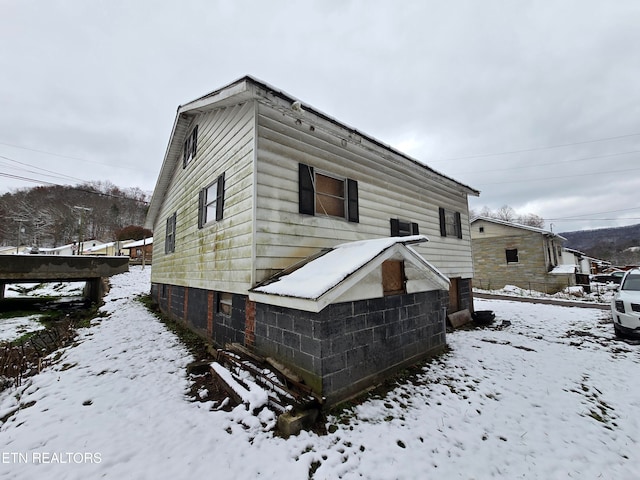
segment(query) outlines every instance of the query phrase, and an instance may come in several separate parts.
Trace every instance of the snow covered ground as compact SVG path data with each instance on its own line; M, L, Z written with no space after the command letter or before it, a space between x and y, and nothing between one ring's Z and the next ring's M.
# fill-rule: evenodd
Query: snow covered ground
M6 286L5 291L6 298L28 297L58 297L81 296L83 292L85 282L65 282L61 283L50 283L38 284L34 283L22 284L10 284ZM44 326L38 321L39 315L31 315L29 316L23 316L3 318L0 319L0 342L6 342L15 340L25 334L39 330L44 329Z
M495 310L496 324L484 329L457 331L446 338L452 350L424 367L421 373L384 396L371 399L327 421L328 435L304 432L286 440L273 435L274 414L265 409L254 417L242 405L229 412L211 409L215 405L190 401L186 394L191 383L184 371L191 356L175 337L133 297L149 291L149 269L135 268L114 278L101 315L81 331L76 345L66 349L59 360L19 388L0 392L0 419L20 407L0 428L0 478L33 479L115 478L120 479L231 478L324 479L347 478L386 479L479 479L494 478L517 479L636 479L640 462L640 384L636 381L640 346L614 340L609 312L596 310L502 301L475 300L477 310ZM511 325L500 329L503 320L509 320Z
M495 295L534 298L544 298L557 300L578 301L593 303L601 303L609 305L619 286L612 283L605 284L603 283L591 282L591 293L585 293L582 287L578 286L567 287L563 291L553 294L548 294L534 290L526 289L512 285L507 285L501 289L487 290L474 288L474 292L485 293Z

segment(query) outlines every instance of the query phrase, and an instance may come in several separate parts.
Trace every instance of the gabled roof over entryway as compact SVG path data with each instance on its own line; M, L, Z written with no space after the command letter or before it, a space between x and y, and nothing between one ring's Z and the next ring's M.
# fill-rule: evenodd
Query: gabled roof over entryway
M428 241L427 237L422 235L413 236L391 237L351 242L338 245L319 254L309 258L249 291L249 298L257 302L308 311L319 312L328 305L338 300L367 277L380 268L385 260L403 260L410 268L411 281L420 282L420 287L414 291L449 290L449 279L413 249L409 245Z

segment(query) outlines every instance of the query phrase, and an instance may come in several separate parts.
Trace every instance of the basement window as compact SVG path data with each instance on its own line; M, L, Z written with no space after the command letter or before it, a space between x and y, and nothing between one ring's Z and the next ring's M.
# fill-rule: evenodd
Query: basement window
M519 263L518 250L516 249L506 249L506 260L508 264L511 263Z
M231 316L232 310L232 294L227 292L219 292L218 295L217 309L218 313L222 313L222 314Z

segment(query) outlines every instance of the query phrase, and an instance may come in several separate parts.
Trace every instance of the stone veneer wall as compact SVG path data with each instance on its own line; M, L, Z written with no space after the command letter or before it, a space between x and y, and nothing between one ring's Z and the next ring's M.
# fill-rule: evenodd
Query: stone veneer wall
M473 238L472 246L474 265L474 286L483 289L499 289L507 285L514 285L526 289L531 289L548 293L555 293L567 287L571 281L571 275L550 275L547 270L547 264L542 237L538 233L532 232L505 237ZM506 249L518 249L519 263L506 263Z
M386 376L421 359L442 352L446 343L443 313L448 301L448 291L431 291L329 305L319 313L308 312L263 304L256 304L255 328L255 348L261 354L275 357L297 371L314 390L326 398L330 405L357 393Z

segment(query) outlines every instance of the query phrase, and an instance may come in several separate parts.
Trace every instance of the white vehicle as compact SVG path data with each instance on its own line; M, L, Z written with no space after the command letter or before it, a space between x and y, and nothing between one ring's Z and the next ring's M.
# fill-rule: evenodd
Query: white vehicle
M640 338L640 269L636 268L628 271L622 279L620 288L613 298L611 304L614 328L615 332L617 336L628 336Z

